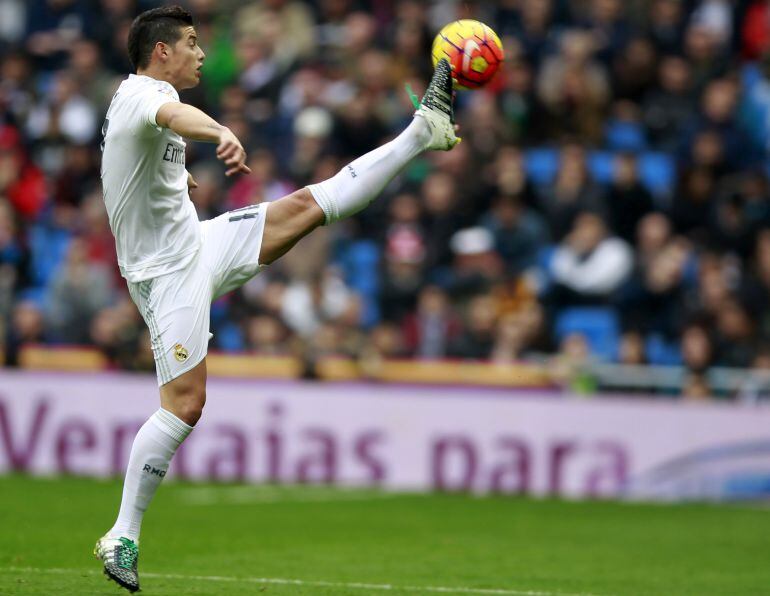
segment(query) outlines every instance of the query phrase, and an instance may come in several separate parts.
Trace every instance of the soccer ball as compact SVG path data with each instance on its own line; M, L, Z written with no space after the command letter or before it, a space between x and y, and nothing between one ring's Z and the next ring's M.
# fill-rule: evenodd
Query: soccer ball
M434 68L441 58L447 58L452 68L455 89L476 89L488 83L494 76L503 60L503 48L498 35L488 26L476 20L465 19L455 21L443 27L434 40L432 47L432 57Z

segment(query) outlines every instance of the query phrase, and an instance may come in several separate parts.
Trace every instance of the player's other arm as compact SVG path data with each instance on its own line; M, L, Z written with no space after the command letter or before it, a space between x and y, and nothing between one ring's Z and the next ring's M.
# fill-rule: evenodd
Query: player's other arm
M245 165L246 153L238 138L226 127L221 125L202 111L190 105L178 102L167 102L160 106L154 118L158 126L171 129L182 137L199 141L217 143L217 156L228 167L225 175L229 176L238 172L250 173L250 169Z

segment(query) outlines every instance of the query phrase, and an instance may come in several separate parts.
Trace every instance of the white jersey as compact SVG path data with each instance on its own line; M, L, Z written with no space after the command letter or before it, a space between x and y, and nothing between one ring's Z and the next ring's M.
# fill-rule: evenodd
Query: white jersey
M118 263L122 274L129 282L140 282L180 269L190 262L201 244L200 227L194 206L189 198L185 165L185 141L174 131L157 126L155 117L161 105L179 99L177 92L169 83L141 75L132 75L122 82L109 107L102 132L104 136L101 174L104 198L111 228L116 240Z

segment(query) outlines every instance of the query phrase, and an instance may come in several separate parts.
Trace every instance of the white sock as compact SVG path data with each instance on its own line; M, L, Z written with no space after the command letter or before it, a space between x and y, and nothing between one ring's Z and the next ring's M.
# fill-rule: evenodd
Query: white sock
M142 426L134 439L126 473L121 504L117 520L108 534L115 537L127 537L138 543L143 515L168 469L170 461L179 446L194 428L161 407Z
M309 185L308 188L325 214L325 224L327 225L354 214L366 207L404 167L411 160L424 151L430 139L430 132L423 118L415 117L407 128L395 139L357 159L341 169L334 177L317 184Z

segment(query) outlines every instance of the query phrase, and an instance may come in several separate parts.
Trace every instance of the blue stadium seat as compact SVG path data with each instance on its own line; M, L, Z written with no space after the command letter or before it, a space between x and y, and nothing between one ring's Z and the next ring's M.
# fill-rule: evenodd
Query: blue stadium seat
M654 365L680 365L682 362L681 354L678 343L667 341L661 334L655 333L649 335L646 339L645 350L649 364Z
M638 153L644 151L647 147L644 129L639 123L626 121L610 120L605 127L605 144L608 149L612 151L618 151Z
M36 286L46 286L60 267L66 255L71 239L71 233L61 229L39 225L34 225L29 229L28 237L31 255L30 272L32 283Z
M555 324L555 333L559 342L572 333L581 333L586 339L592 354L604 360L613 360L617 352L620 334L620 328L618 316L614 309L607 307L573 307L562 310L557 316Z
M241 329L239 325L233 322L229 322L222 325L218 328L214 338L217 348L226 352L238 352L245 349L244 337Z
M525 168L532 181L536 185L546 185L551 183L555 177L559 166L559 153L556 149L543 148L528 150L525 155Z
M614 170L614 154L607 151L593 151L588 154L587 158L589 171L596 182L603 185L607 185L612 182Z
M639 176L642 183L655 197L659 202L664 201L673 193L676 177L676 168L674 159L665 153L657 152L643 152L638 155ZM551 148L536 148L525 152L525 166L527 173L532 181L536 186L544 186L553 182L559 167L559 151ZM596 181L601 184L607 184L611 182L613 175L613 167L615 152L601 150L589 152L587 157L589 170Z
M338 263L342 267L346 283L362 297L362 317L361 324L365 327L370 327L379 321L380 315L378 303L380 262L380 250L376 242L369 240L359 240L350 244L340 256Z
M640 155L638 164L640 180L645 187L658 199L667 199L673 193L676 179L676 166L673 158L665 153L657 152L648 152Z

